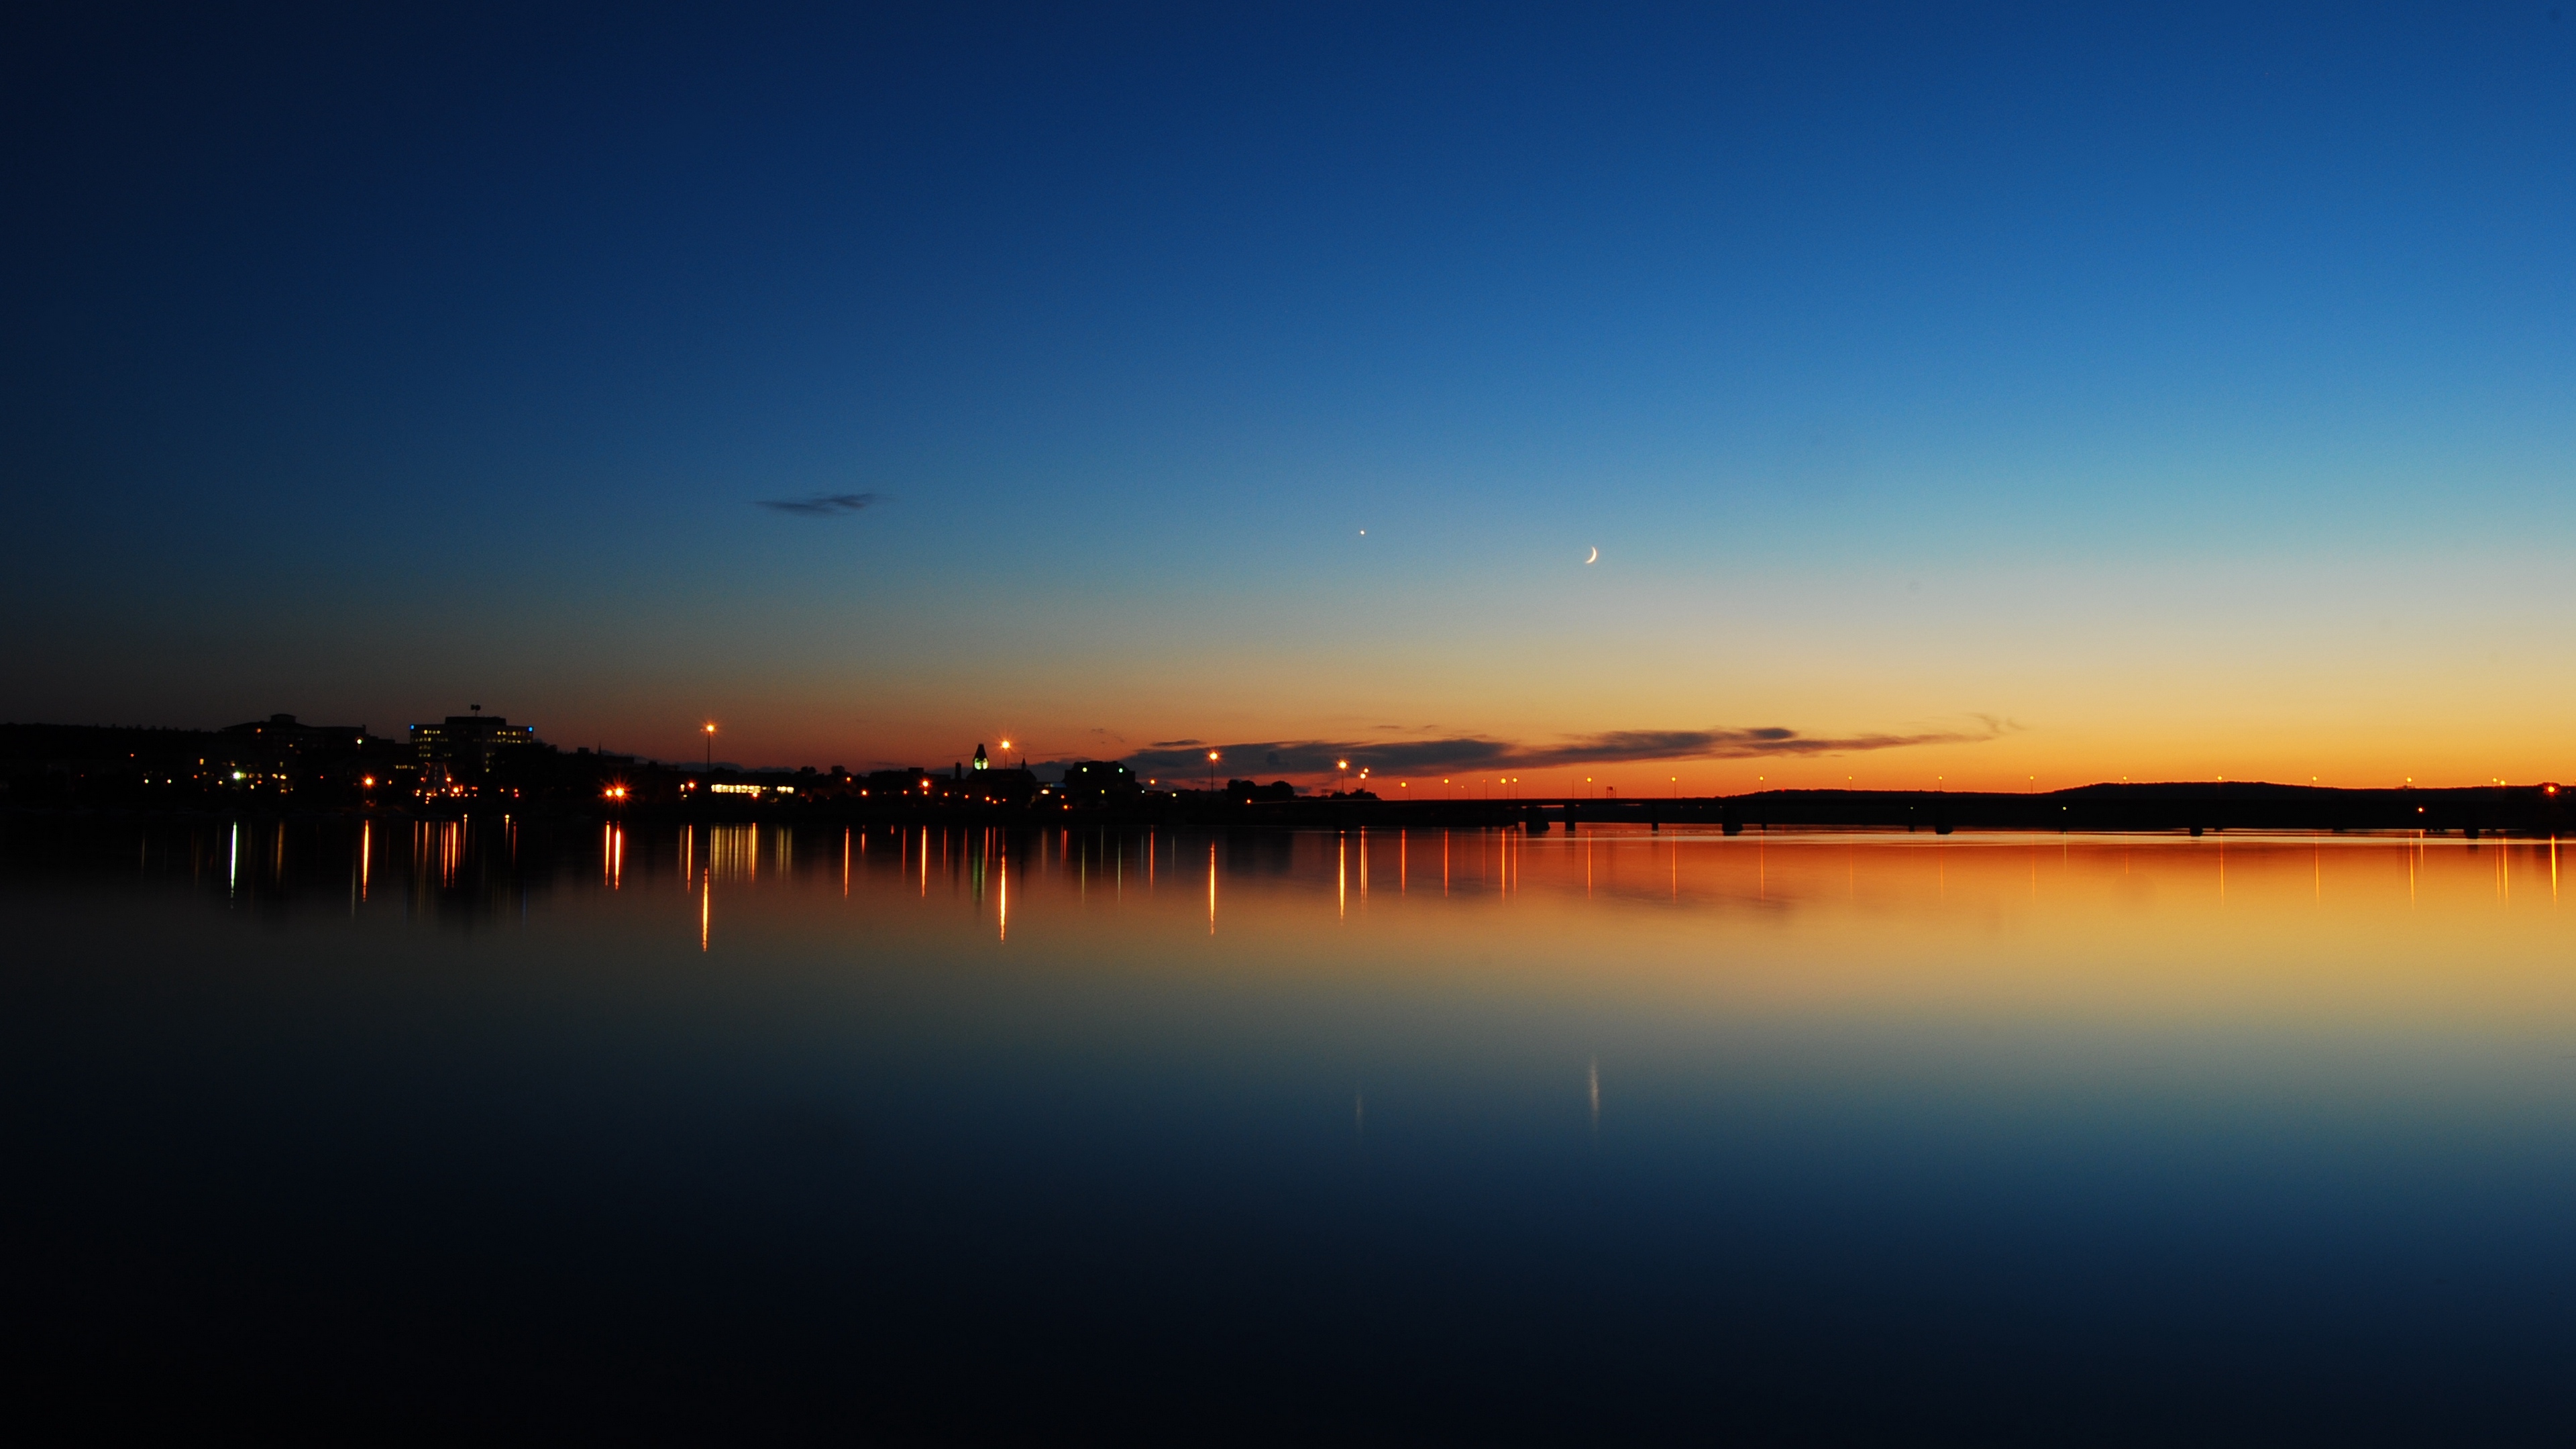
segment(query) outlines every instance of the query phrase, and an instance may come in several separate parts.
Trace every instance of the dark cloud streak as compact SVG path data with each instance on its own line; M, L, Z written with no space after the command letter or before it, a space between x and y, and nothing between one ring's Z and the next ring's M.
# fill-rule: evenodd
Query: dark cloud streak
M806 517L832 517L858 513L883 501L882 495L871 492L827 495L817 495L803 499L783 500L759 500L758 506L777 511Z
M1658 731L1611 731L1539 746L1472 736L1398 742L1270 741L1215 745L1226 768L1293 774L1333 773L1339 760L1380 773L1421 773L1483 769L1545 768L1680 759L1719 759L1848 754L1930 745L1978 743L1995 739L2018 726L1981 716L1984 729L1812 737L1784 727ZM1126 763L1139 770L1182 770L1206 764L1203 747L1187 752L1152 748L1126 757Z

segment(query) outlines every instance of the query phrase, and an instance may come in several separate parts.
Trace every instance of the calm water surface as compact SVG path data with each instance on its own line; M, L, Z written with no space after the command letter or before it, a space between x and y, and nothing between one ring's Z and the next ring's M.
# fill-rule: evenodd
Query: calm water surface
M2576 921L2554 844L2444 840L1425 833L1230 837L196 822L150 825L3 820L9 1349L28 1389L14 1414L64 1438L177 1417L200 1432L357 1440L501 1435L852 1442L1201 1437L1222 1441L2565 1442L2576 1313Z

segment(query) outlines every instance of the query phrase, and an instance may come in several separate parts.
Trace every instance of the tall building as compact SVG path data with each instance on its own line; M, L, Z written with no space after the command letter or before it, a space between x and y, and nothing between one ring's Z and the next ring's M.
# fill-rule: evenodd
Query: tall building
M511 726L504 717L482 715L478 711L466 716L448 716L439 724L414 724L409 728L416 761L422 768L425 779L436 773L475 779L486 773L503 750L537 743L533 726Z

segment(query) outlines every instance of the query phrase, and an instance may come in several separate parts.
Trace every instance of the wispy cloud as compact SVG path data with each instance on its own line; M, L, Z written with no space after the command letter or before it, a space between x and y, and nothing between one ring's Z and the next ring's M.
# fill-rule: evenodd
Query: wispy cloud
M840 516L860 512L883 501L883 496L873 492L813 495L804 499L760 500L758 506L790 514L812 517Z
M1813 736L1782 726L1723 729L1603 732L1544 744L1472 736L1406 741L1255 741L1216 745L1222 767L1231 771L1312 774L1335 771L1341 761L1379 773L1423 773L1445 770L1541 768L1663 760L1848 754L1930 745L1983 743L2020 727L2007 721L1979 715L1980 728ZM1158 770L1205 766L1205 745L1192 740L1186 753L1172 740L1126 757L1131 768Z
M1990 722L1984 728L1897 733L1878 732L1839 736L1811 736L1783 727L1681 731L1616 731L1578 738L1550 746L1527 749L1509 763L1531 767L1687 758L1738 758L1856 753L1929 745L1975 743L1995 739L2005 730Z

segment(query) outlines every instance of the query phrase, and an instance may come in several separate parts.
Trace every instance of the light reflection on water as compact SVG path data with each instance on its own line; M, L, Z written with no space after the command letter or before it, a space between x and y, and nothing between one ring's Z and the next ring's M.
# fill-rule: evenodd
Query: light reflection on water
M247 1418L323 1413L276 1365L321 1356L355 1403L464 1378L520 1410L634 1425L782 1423L903 1436L1027 1435L1046 1425L1450 1438L1971 1435L1985 1440L2544 1435L2576 1281L2576 946L2555 842L2217 835L2183 838L1411 831L1253 835L533 825L485 820L401 825L8 826L15 1160L41 1168L14 1211L44 1310L74 1320L147 1299L239 1346L144 1334L156 1373L221 1379Z

